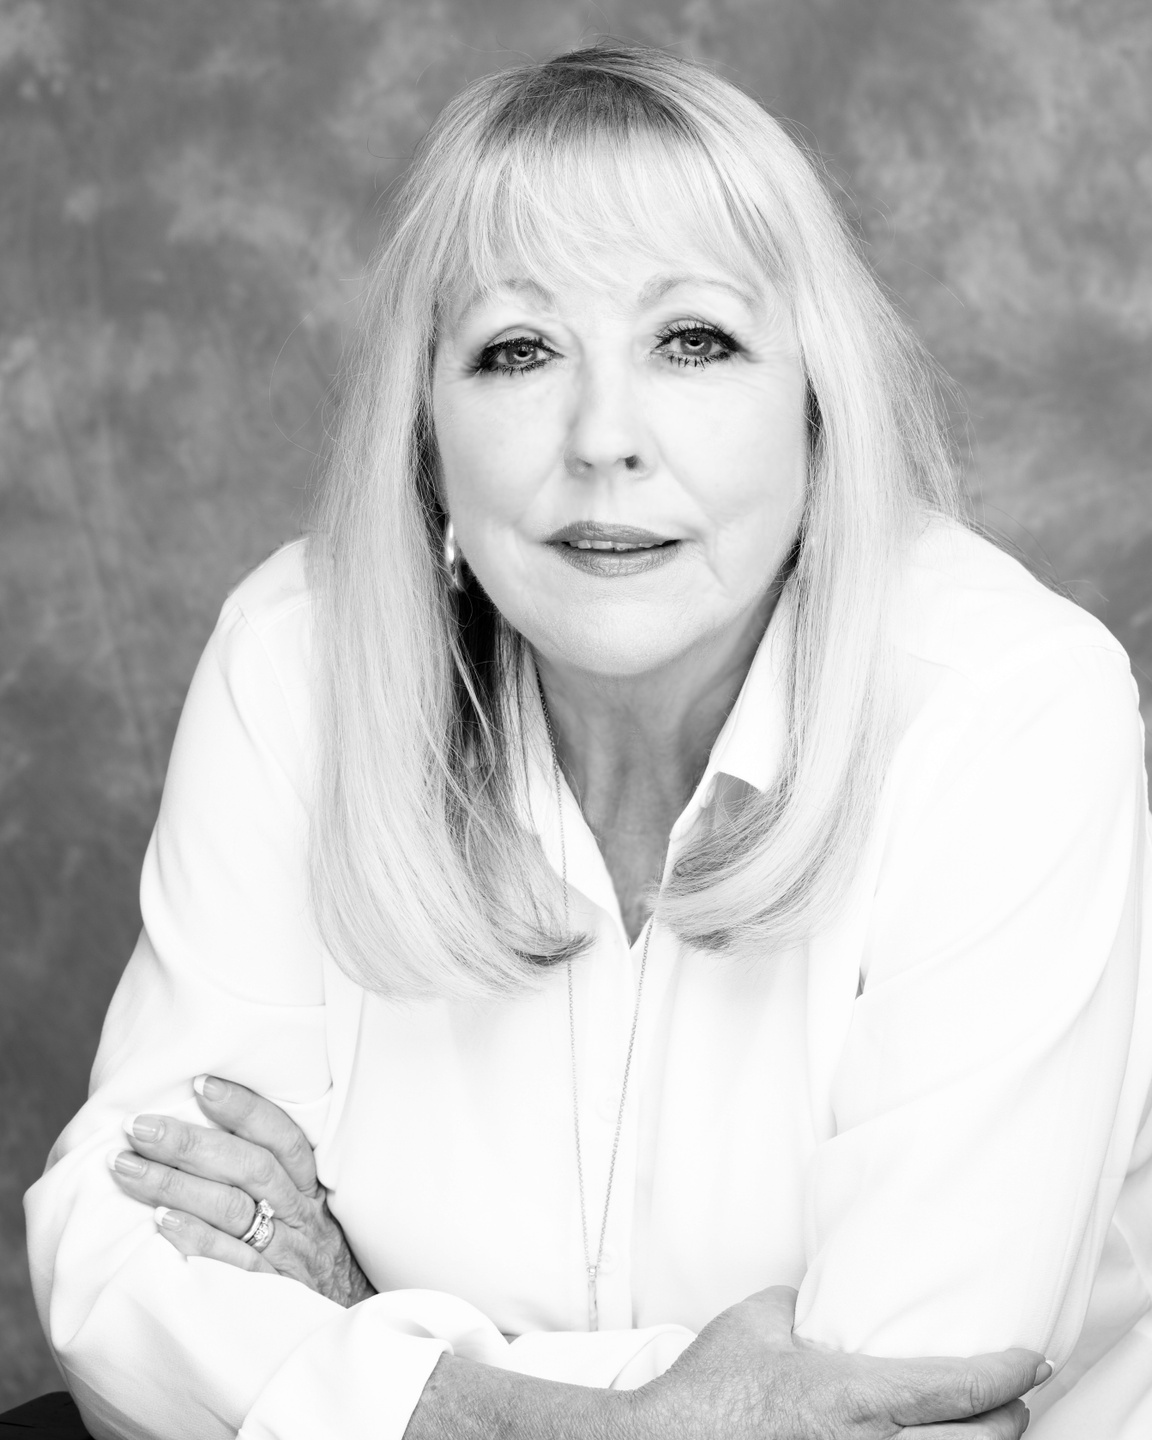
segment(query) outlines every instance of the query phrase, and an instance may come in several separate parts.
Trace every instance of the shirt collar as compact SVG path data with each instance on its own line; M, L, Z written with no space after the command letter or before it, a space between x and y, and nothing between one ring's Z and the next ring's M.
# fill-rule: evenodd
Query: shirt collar
M786 612L790 602L783 597L776 607L734 704L714 744L705 773L705 779L716 773L727 774L761 791L765 790L774 782L783 752L786 729L790 621Z

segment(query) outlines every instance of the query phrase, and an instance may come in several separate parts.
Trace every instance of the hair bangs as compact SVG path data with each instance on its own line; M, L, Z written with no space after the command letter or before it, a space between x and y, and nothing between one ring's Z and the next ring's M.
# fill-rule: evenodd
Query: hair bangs
M682 266L686 249L705 256L754 290L766 275L778 281L781 267L767 235L754 232L736 186L727 182L701 139L685 130L627 128L613 133L598 115L585 116L583 125L560 133L544 114L535 126L501 134L501 147L489 146L465 195L443 259L438 295L488 292L512 276L551 291L559 280L610 288L618 283L620 246L676 267Z

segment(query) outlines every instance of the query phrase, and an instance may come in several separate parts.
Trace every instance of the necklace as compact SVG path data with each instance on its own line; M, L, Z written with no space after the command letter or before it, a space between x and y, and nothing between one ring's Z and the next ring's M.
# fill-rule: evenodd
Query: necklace
M572 959L567 960L567 993L569 1028L571 1088L576 1162L579 1194L584 1264L587 1283L588 1327L591 1332L599 1329L598 1281L603 1258L611 1196L637 1031L641 999L654 920L651 916L647 925L625 1065L608 1172L605 1197L595 1258L591 1256L584 1185L577 1075L577 1062ZM554 734L541 683L537 674L541 703L548 734L556 798L560 842L564 924L567 929L569 917L569 893L562 810L561 776Z

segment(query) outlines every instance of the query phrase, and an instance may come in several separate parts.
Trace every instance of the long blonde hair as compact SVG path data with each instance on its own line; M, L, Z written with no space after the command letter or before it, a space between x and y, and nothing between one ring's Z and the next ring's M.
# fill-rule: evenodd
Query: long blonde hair
M509 269L532 278L595 269L605 235L657 251L669 212L692 217L700 241L735 270L768 276L790 307L808 381L810 461L802 529L780 603L788 640L788 736L778 777L723 830L693 836L659 898L658 916L685 944L762 957L796 943L828 921L849 885L871 825L892 742L898 690L885 638L891 584L912 537L932 514L959 516L960 504L929 365L873 279L812 161L760 105L701 65L653 49L603 44L479 80L451 101L431 129L393 203L386 237L372 265L357 341L346 360L342 406L309 549L315 600L321 759L312 834L313 897L322 935L340 964L364 986L397 998L480 996L518 991L585 942L562 927L557 879L526 819L522 714L525 646L473 580L461 594L449 587L442 559L443 516L430 411L431 369L443 307L461 284L484 287Z

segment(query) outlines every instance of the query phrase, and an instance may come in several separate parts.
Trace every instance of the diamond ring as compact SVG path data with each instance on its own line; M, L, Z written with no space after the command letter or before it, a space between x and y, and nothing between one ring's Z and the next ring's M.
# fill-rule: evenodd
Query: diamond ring
M265 1199L260 1199L256 1204L256 1210L252 1223L246 1232L240 1239L257 1251L263 1251L271 1241L274 1231L274 1210Z

